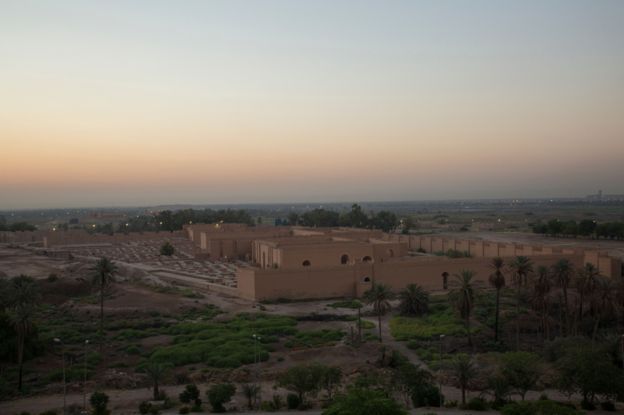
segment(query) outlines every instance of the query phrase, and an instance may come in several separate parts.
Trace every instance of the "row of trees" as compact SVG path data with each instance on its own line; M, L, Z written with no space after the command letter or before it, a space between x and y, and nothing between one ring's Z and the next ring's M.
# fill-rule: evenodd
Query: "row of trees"
M574 220L562 221L556 219L552 219L545 223L541 222L532 225L532 229L534 233L545 234L552 236L577 237L579 236L612 239L624 239L624 222L609 222L597 223L595 220L585 219L578 222Z
M0 231L8 231L12 232L25 231L33 231L37 229L37 227L29 223L21 221L22 222L7 223L6 219L2 216L0 216Z
M341 213L331 210L320 208L314 209L300 214L293 212L288 215L288 224L293 225L299 225L313 227L334 227L338 226L364 228L380 229L386 232L390 231L396 228L399 223L397 217L394 213L387 211L372 212L368 214L357 204L353 204L350 212Z

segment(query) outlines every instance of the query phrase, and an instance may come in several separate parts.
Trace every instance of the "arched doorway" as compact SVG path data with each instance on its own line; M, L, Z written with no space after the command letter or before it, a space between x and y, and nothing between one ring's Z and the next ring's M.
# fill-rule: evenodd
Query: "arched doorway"
M373 262L372 261L372 257L370 256L365 256L362 258L362 262L367 263Z
M387 252L389 257L394 257L394 253L393 249L388 249L388 251Z
M442 273L443 289L446 290L448 289L448 279L449 275L448 272L444 272Z
M347 254L343 254L340 259L340 263L344 265L349 263L349 255Z
M307 267L311 266L311 262L309 260L305 260L302 262L302 266Z

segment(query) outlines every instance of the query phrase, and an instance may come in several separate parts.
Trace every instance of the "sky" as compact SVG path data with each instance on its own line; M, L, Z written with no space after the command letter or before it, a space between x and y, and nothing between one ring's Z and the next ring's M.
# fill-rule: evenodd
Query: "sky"
M583 196L601 189L606 193L624 193L624 0L449 1L290 1L258 0L190 1L57 1L0 0L0 209L53 207L128 206L182 203L308 202L550 197Z

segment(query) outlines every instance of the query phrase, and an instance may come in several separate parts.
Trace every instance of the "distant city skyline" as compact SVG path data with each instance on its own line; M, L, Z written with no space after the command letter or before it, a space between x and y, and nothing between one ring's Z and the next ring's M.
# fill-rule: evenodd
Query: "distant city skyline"
M624 1L441 2L437 1L272 1L102 2L80 1L34 2L0 0L0 187L0 210L23 208L146 206L169 204L302 203L365 201L580 197L601 191L605 194L624 194Z

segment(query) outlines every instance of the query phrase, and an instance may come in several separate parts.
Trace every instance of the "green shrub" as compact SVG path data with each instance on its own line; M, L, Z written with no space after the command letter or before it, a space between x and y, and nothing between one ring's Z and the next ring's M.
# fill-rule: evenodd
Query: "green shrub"
M466 403L465 409L469 410L480 411L484 411L488 409L488 406L485 400L481 398L476 397L471 399Z
M582 415L582 413L573 408L564 405L553 401L545 400L531 402L525 401L512 403L504 406L501 411L501 415Z
M126 353L132 355L138 355L142 352L141 351L136 345L129 345L125 350Z
M183 391L179 394L179 398L180 402L185 403L190 403L200 397L200 392L198 388L195 384L188 384Z
M160 254L164 256L171 256L174 254L175 250L175 249L171 243L167 241L161 246L160 250Z
M287 402L287 408L292 410L294 409L298 409L301 404L301 399L300 401L299 396L293 393L289 393L286 400Z
M107 408L108 403L109 399L108 395L103 392L95 391L90 397L90 403L93 409L93 415L107 415L111 412Z
M181 406L183 407L180 407L178 413L181 414L189 414L190 410L189 407L185 406Z
M139 410L140 414L145 415L149 413L150 413L151 407L152 406L150 402L146 401L142 401L139 405Z
M236 389L234 385L229 383L222 383L211 386L207 391L206 394L210 403L213 412L226 412L224 405L231 400L235 393Z

